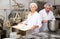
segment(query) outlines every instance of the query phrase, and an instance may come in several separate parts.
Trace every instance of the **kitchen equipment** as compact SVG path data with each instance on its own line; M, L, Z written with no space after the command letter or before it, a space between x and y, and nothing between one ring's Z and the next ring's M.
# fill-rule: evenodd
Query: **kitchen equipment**
M49 31L57 31L58 29L58 24L57 20L49 20L48 23L48 27Z

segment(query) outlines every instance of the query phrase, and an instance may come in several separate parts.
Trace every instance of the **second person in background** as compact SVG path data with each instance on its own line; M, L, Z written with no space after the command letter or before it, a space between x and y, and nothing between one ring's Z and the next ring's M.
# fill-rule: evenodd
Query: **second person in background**
M39 13L42 18L42 27L41 31L48 31L48 21L51 20L55 20L55 15L54 17L52 10L51 12L52 5L50 3L46 3L44 6L44 10L43 8Z

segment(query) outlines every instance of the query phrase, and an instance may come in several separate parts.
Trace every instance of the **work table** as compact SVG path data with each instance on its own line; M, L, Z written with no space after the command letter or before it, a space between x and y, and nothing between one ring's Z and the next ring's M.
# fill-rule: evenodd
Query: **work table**
M56 19L59 20L60 20L60 15L55 16Z

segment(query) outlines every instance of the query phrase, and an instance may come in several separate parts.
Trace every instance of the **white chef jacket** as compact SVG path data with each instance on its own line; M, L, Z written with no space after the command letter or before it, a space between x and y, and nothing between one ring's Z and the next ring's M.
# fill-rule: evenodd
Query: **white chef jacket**
M37 32L35 33L39 32L39 28L42 26L42 22L41 24L42 20L39 13L35 12L32 16L31 13L31 11L28 15L27 19L22 23L24 23L31 26L28 27L32 26L37 25L40 27L36 29L35 28L34 33Z
M39 12L39 13L42 18L42 20L55 20L55 18L52 11L49 11L48 15L46 11L45 10L45 9L44 9ZM42 25L42 30L44 31L48 31L48 22L47 22L43 24Z
M49 11L48 15L47 12L46 13L45 9L44 9L39 12L40 16L41 14L42 20L55 20L55 18L52 11Z

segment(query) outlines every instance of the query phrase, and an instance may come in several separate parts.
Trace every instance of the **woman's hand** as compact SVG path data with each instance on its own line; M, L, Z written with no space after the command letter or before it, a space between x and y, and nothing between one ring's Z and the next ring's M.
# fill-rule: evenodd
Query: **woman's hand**
M39 27L35 25L33 26L32 27L33 30Z

